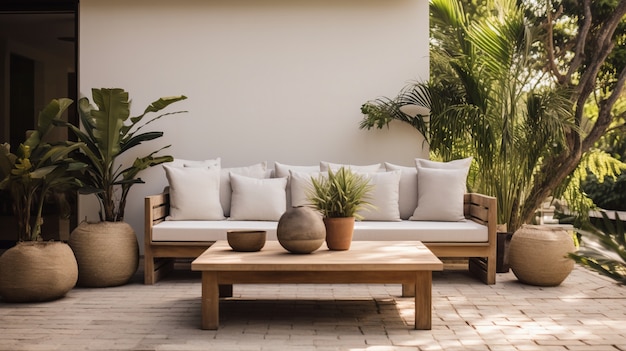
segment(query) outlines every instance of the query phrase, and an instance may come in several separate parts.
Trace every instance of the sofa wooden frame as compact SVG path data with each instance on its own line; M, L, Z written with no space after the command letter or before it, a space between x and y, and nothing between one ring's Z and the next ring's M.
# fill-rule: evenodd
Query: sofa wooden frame
M486 284L495 284L496 278L496 258L497 236L496 230L497 212L497 205L496 198L476 193L469 193L464 195L464 212L466 218L487 226L488 230L488 241L483 243L427 242L423 243L439 258L469 258L469 270ZM145 273L144 280L145 284L154 284L173 268L175 259L186 258L196 258L215 242L209 241L196 242L158 241L152 241L152 226L164 221L169 212L169 195L166 191L157 195L146 196L145 202L144 269Z

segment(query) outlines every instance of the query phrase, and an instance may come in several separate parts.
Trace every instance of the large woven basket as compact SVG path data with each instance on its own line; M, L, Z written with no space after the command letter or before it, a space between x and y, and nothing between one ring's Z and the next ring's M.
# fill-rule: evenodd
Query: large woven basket
M513 234L509 249L509 263L514 274L521 282L533 285L544 286L555 286L561 284L571 272L574 266L574 261L567 257L567 253L575 251L572 235L566 230L556 226L536 225L524 225Z
M20 242L14 247L9 249L0 256L0 298L6 302L38 302L54 300L64 296L76 285L78 274L77 262L71 249L67 244L60 242Z
M137 270L139 261L139 250L136 236L131 226L124 222L106 222L92 223L82 222L71 234L69 243L76 257L78 264L78 285L86 287L105 287L124 285L130 280Z

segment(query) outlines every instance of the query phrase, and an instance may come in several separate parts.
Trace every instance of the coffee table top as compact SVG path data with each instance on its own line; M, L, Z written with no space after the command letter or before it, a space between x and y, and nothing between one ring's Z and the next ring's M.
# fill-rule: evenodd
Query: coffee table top
M241 252L233 251L226 241L218 241L192 262L192 270L199 271L403 271L415 271L420 270L437 271L443 269L443 263L426 247L420 241L356 241L352 242L350 249L345 251L333 251L326 249L325 245L311 254L293 254L284 249L277 241L267 241L262 250L255 252Z

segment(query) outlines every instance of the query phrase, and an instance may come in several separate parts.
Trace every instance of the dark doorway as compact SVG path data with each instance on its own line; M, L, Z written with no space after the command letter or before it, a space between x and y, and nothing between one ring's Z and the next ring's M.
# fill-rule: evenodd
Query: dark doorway
M3 0L0 4L0 80L10 84L0 84L0 142L10 142L13 148L15 142L23 139L25 128L32 128L38 112L53 98L66 97L77 100L78 60L78 0L67 1L21 0ZM71 115L70 122L77 122L75 113ZM29 103L31 111L27 111Z
M0 5L0 82L7 82L0 85L0 143L9 142L13 152L24 139L26 131L34 128L37 115L42 108L55 98L67 97L77 101L78 95L78 0L1 0ZM46 237L57 239L67 239L69 231L77 225L77 204L73 203L70 218L61 221L45 219L44 227L48 226ZM0 228L13 227L13 222L10 203L0 203ZM77 125L78 120L75 105L68 109L67 120ZM0 245L14 239L3 230L0 234ZM67 131L59 131L57 138L68 138ZM0 202L7 202L6 194L0 194Z
M11 151L15 152L25 136L25 131L34 129L35 113L34 88L35 68L35 64L33 60L14 54L10 54L10 69L9 73L10 77L9 109L10 123L10 139Z

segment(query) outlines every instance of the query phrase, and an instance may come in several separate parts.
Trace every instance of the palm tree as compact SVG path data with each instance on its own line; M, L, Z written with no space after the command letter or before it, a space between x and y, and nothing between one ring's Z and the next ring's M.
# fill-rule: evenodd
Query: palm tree
M525 21L524 11L515 1L505 0L490 2L487 10L470 18L458 0L431 0L431 81L424 83L415 83L408 86L394 99L383 98L366 103L361 109L365 115L360 128L381 127L393 118L409 123L424 135L433 156L446 160L474 156L474 163L468 181L468 189L497 197L499 223L508 225L508 230L513 231L528 219L521 212L527 193L534 180L542 175L538 173L538 166L546 155L561 151L566 147L563 130L572 126L572 116L568 108L569 102L559 90L547 83L541 72L531 69L535 59L535 47L541 38L541 29ZM409 112L416 105L430 112L415 115Z
M431 82L408 85L395 99L382 98L367 103L361 108L365 116L360 128L381 128L393 119L405 121L424 134L434 156L447 159L468 155L474 156L476 161L468 184L471 189L498 197L500 222L508 224L510 231L531 220L535 211L548 195L561 192L574 179L573 174L599 139L609 131L624 128L624 108L619 106L626 80L625 46L621 44L626 40L626 0L611 2L576 1L518 2L511 0L487 0L478 4L456 0L431 0ZM429 108L430 115L420 110L417 115L409 113L416 106ZM603 165L603 172L610 172L610 165Z

